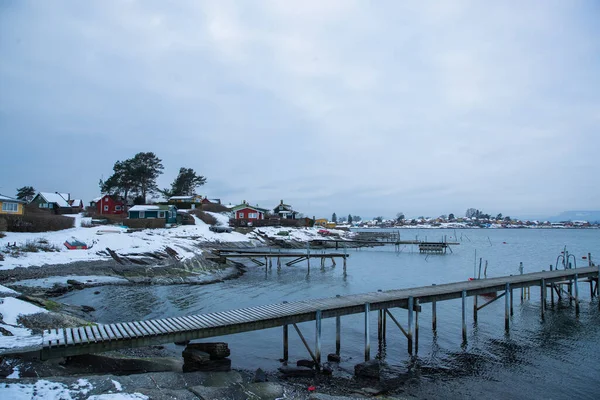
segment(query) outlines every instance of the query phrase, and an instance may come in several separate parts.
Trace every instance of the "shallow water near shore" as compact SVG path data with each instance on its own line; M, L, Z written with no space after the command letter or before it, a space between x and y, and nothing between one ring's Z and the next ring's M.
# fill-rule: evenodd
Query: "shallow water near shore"
M306 262L276 270L253 266L240 278L209 285L135 286L106 286L71 292L58 300L75 305L88 305L97 309L93 316L97 322L106 323L178 316L290 301L463 281L475 275L480 257L488 261L487 276L492 277L519 273L519 262L523 262L525 273L548 270L565 246L576 258L578 267L588 265L582 256L600 257L600 230L515 229L429 230L401 229L402 239L441 240L445 235L447 240L461 242L445 255L419 255L417 247L403 246L399 254L390 246L348 251L350 255L346 276L340 262L334 267L328 264L322 271L315 259L308 275ZM431 331L431 305L425 304L419 318L419 353L412 361L408 355L406 339L388 318L386 345L379 349L377 341L377 313L370 315L371 357L381 354L388 365L386 375L391 377L408 373L412 378L404 387L405 392L421 397L479 398L484 397L517 398L596 398L600 385L600 373L597 368L600 351L600 313L596 299L590 300L589 284L580 282L581 315L576 319L574 307L565 300L553 310L548 309L544 323L540 318L540 288L532 287L530 299L521 304L516 290L514 314L509 334L504 332L504 301L497 301L480 311L478 324L472 324L472 299L467 300L468 342L463 347L461 333L461 309L459 300L442 302L437 305L437 334ZM230 344L233 368L274 370L281 365L278 360L282 355L282 328L218 337ZM336 375L351 375L354 364L364 361L364 315L342 317L342 361ZM335 319L326 319L322 327L322 353L335 352ZM310 358L293 329L290 333L290 361ZM309 342L314 344L314 322L298 325ZM406 326L406 310L392 310L400 323ZM175 354L181 351L181 347L169 345Z

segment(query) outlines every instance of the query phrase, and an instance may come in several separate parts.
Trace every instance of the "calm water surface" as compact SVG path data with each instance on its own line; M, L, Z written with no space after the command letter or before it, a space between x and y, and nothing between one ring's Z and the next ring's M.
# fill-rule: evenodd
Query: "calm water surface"
M392 246L372 249L350 250L346 277L340 264L320 270L315 260L309 275L305 263L265 272L264 268L251 266L241 278L207 286L186 285L141 287L131 286L108 286L69 293L61 299L67 303L93 306L97 310L94 316L98 322L106 323L211 312L280 302L436 284L465 280L474 275L476 256L488 261L488 277L517 274L519 263L523 262L525 272L548 270L564 247L577 257L577 266L588 265L582 257L590 253L600 256L600 230L531 230L525 229L423 230L401 229L402 239L426 239L437 242L445 235L449 241L460 241L450 254L442 255L424 255L408 245L398 255ZM384 356L390 376L408 373L415 377L405 388L406 393L428 398L517 398L530 399L597 398L600 391L600 313L597 300L590 300L589 285L581 283L580 287L581 311L579 318L575 317L574 307L565 302L547 313L546 321L540 321L539 290L532 288L531 299L521 305L516 290L515 309L509 334L504 333L504 301L498 301L480 311L478 325L472 324L472 298L468 304L468 344L462 347L460 300L437 303L438 332L435 336L431 330L431 307L426 303L419 318L420 330L418 359L409 360L406 340L389 319L386 346L377 349L377 313L371 313L371 354ZM282 355L281 328L221 337L230 344L234 368L276 370ZM364 348L364 318L357 316L342 317L342 362L336 374L350 374L354 364L362 361ZM335 319L323 320L322 335L323 354L335 351ZM294 331L290 332L290 361L309 357ZM305 336L312 343L314 339L314 323L299 324ZM406 310L393 310L397 319L406 326ZM172 345L174 353L182 349Z

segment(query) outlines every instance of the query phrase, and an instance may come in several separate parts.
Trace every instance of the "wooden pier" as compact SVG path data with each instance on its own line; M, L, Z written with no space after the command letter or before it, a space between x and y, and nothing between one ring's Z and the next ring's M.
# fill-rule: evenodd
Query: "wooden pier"
M330 260L333 266L337 265L335 259L340 257L343 261L343 269L345 274L347 266L347 259L350 255L346 253L311 252L308 248L306 252L298 252L300 251L290 252L253 250L235 249L219 249L213 251L214 256L219 262L224 263L229 259L247 259L257 265L261 266L265 266L265 269L272 268L275 259L278 270L280 270L283 262L282 260L291 258L293 259L285 263L286 266L291 266L307 260L308 269L310 272L310 259L318 259L320 262L320 267L324 269L326 260Z
M344 248L349 247L373 247L389 245L395 245L396 251L400 251L400 246L405 245L417 245L420 253L446 253L448 248L452 252L451 246L460 245L458 242L448 242L444 241L438 242L432 242L417 240L377 241L379 240L360 240L328 239L323 239L314 239L310 240L311 246L321 246L325 247L329 244L334 244L336 250L340 247Z
M321 324L323 319L335 318L336 328L336 353L340 354L341 330L341 317L353 314L364 314L365 332L365 360L370 359L370 339L369 324L371 312L376 311L378 315L378 340L385 338L388 316L407 338L409 355L418 353L419 314L424 311L423 304L431 304L432 329L437 330L436 302L454 299L462 299L462 341L467 342L467 299L473 296L473 318L476 323L478 312L489 304L503 297L505 301L505 330L510 328L510 317L513 312L513 290L521 290L520 300L524 302L531 287L539 286L541 296L540 316L543 321L546 312L548 288L560 287L560 292L576 304L575 313L579 314L579 284L584 281L590 282L590 294L597 297L599 293L598 278L600 274L599 265L582 268L549 271L404 289L299 301L188 316L109 324L96 324L74 328L45 330L39 338L39 342L22 347L0 350L0 354L16 354L35 351L44 359L138 347L227 335L278 327L283 327L283 353L286 360L288 352L288 329L290 325L297 331L309 353L318 366L321 361ZM309 346L297 324L315 320L316 334L314 349ZM407 309L407 324L403 326L392 309ZM481 305L477 303L478 295L500 292L496 297Z

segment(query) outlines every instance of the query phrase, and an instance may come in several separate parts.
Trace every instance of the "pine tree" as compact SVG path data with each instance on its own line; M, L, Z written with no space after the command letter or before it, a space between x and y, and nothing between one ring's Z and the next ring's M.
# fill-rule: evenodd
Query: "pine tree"
M36 190L31 186L23 186L25 187L18 188L16 198L20 200L23 200L29 202L33 199L36 193Z
M337 223L337 216L335 212L332 214L332 222Z

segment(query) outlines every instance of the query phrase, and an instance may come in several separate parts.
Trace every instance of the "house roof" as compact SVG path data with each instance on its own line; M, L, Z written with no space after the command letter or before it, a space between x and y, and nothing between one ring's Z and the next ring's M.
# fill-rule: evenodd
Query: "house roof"
M156 210L166 211L170 210L170 208L174 206L170 205L136 205L131 208L127 211L158 211Z
M84 202L80 199L74 199L73 201L72 199L72 204L81 204Z
M16 199L6 196L0 194L0 201L3 202L11 202L22 203L26 203L26 201Z
M269 211L269 210L256 206L251 206L250 204L244 203L243 203L232 208L232 211L237 211L242 209L247 208L259 211L264 213Z
M104 196L99 196L101 197L97 197L93 199L92 198L92 202L97 202L101 200Z
M192 195L190 196L172 196L167 199L170 200L191 200L196 198L200 198L203 196L199 195Z
M67 201L64 196L68 199L68 194L53 193L45 192L39 192L38 195L42 197L47 203L56 203L59 207L63 207L66 208L71 207Z

